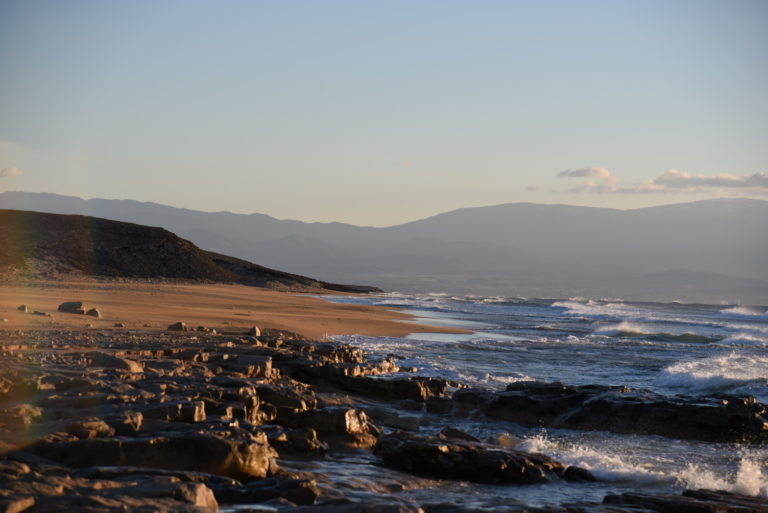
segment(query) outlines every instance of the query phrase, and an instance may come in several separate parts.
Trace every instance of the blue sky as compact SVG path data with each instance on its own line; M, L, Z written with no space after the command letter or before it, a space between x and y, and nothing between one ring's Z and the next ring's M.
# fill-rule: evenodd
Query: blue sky
M760 1L331 1L2 1L0 11L0 189L51 192L87 197L128 198L204 210L266 213L281 218L389 225L456 208L522 201L631 208L721 196L768 197L768 2Z

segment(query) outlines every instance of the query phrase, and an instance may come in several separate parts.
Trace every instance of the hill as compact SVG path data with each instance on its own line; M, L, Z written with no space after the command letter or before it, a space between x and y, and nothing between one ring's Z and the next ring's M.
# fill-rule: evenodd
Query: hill
M78 273L83 275L118 278L169 279L246 284L269 288L280 288L296 290L329 290L347 292L369 292L377 289L370 287L352 286L329 283L264 267L242 260L202 250L191 242L177 236L166 229L79 215L67 215L11 210L0 210L0 268L7 273L12 270L30 273Z
M736 301L768 304L768 202L748 199L717 199L631 210L521 203L462 209L388 228L363 227L339 223L310 223L276 219L263 214L242 215L225 212L203 212L129 200L82 199L48 194L8 192L0 194L0 207L66 213L76 213L162 226L197 244L201 248L328 281L353 281L401 291L563 297L577 295L656 300L674 299L705 302Z

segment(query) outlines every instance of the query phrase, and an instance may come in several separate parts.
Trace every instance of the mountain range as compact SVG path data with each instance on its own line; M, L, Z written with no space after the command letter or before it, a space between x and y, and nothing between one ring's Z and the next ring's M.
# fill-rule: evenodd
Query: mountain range
M262 214L237 214L226 212L204 212L130 200L84 199L45 193L5 192L0 194L0 208L85 215L166 228L202 248L295 273L314 276L323 280L362 283L405 292L435 292L542 297L616 297L632 299L768 304L768 202L754 199L715 199L630 210L523 203L460 209L400 225L382 228L364 227L340 223L311 223L278 219Z

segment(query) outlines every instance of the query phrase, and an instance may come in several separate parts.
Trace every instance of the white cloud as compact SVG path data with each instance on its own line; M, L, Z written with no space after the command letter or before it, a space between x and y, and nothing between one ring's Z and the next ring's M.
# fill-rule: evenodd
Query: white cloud
M757 173L750 175L741 175L721 174L713 176L694 175L674 169L667 171L659 177L654 180L655 183L669 188L680 189L685 189L695 187L740 188L768 188L768 173Z
M5 178L14 178L19 176L23 174L23 173L19 168L11 166L12 167L7 167L0 170L0 179Z
M565 170L559 173L558 176L568 178L587 178L583 185L569 190L571 192L597 192L601 193L610 192L616 192L617 188L618 178L613 175L610 170L602 167L590 167L581 169L569 170Z
M573 178L588 178L581 186L567 190L571 192L580 192L634 194L696 192L707 192L713 189L719 189L717 194L723 194L728 192L743 194L768 194L768 173L757 173L750 175L719 174L714 176L694 175L674 169L670 169L658 177L629 187L619 187L617 178L607 168L592 168L562 171L557 176Z

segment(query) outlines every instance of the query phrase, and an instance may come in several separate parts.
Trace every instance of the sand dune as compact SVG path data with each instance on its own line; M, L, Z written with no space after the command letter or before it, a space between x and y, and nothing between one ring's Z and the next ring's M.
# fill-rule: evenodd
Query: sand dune
M253 326L289 330L313 338L320 338L328 335L355 334L377 336L401 336L416 332L443 332L456 333L462 331L407 322L411 316L385 308L354 305L339 305L318 298L239 285L220 284L206 285L193 284L187 285L132 282L67 281L37 281L33 284L0 284L0 317L8 320L0 324L0 329L41 329L82 327L91 322L94 328L111 329L117 322L124 323L127 329L164 329L173 322L182 321L193 327L201 325L224 331L246 330ZM102 319L80 315L57 312L58 305L66 301L81 301L100 310ZM30 309L52 314L52 317L19 312L16 307L23 304Z

